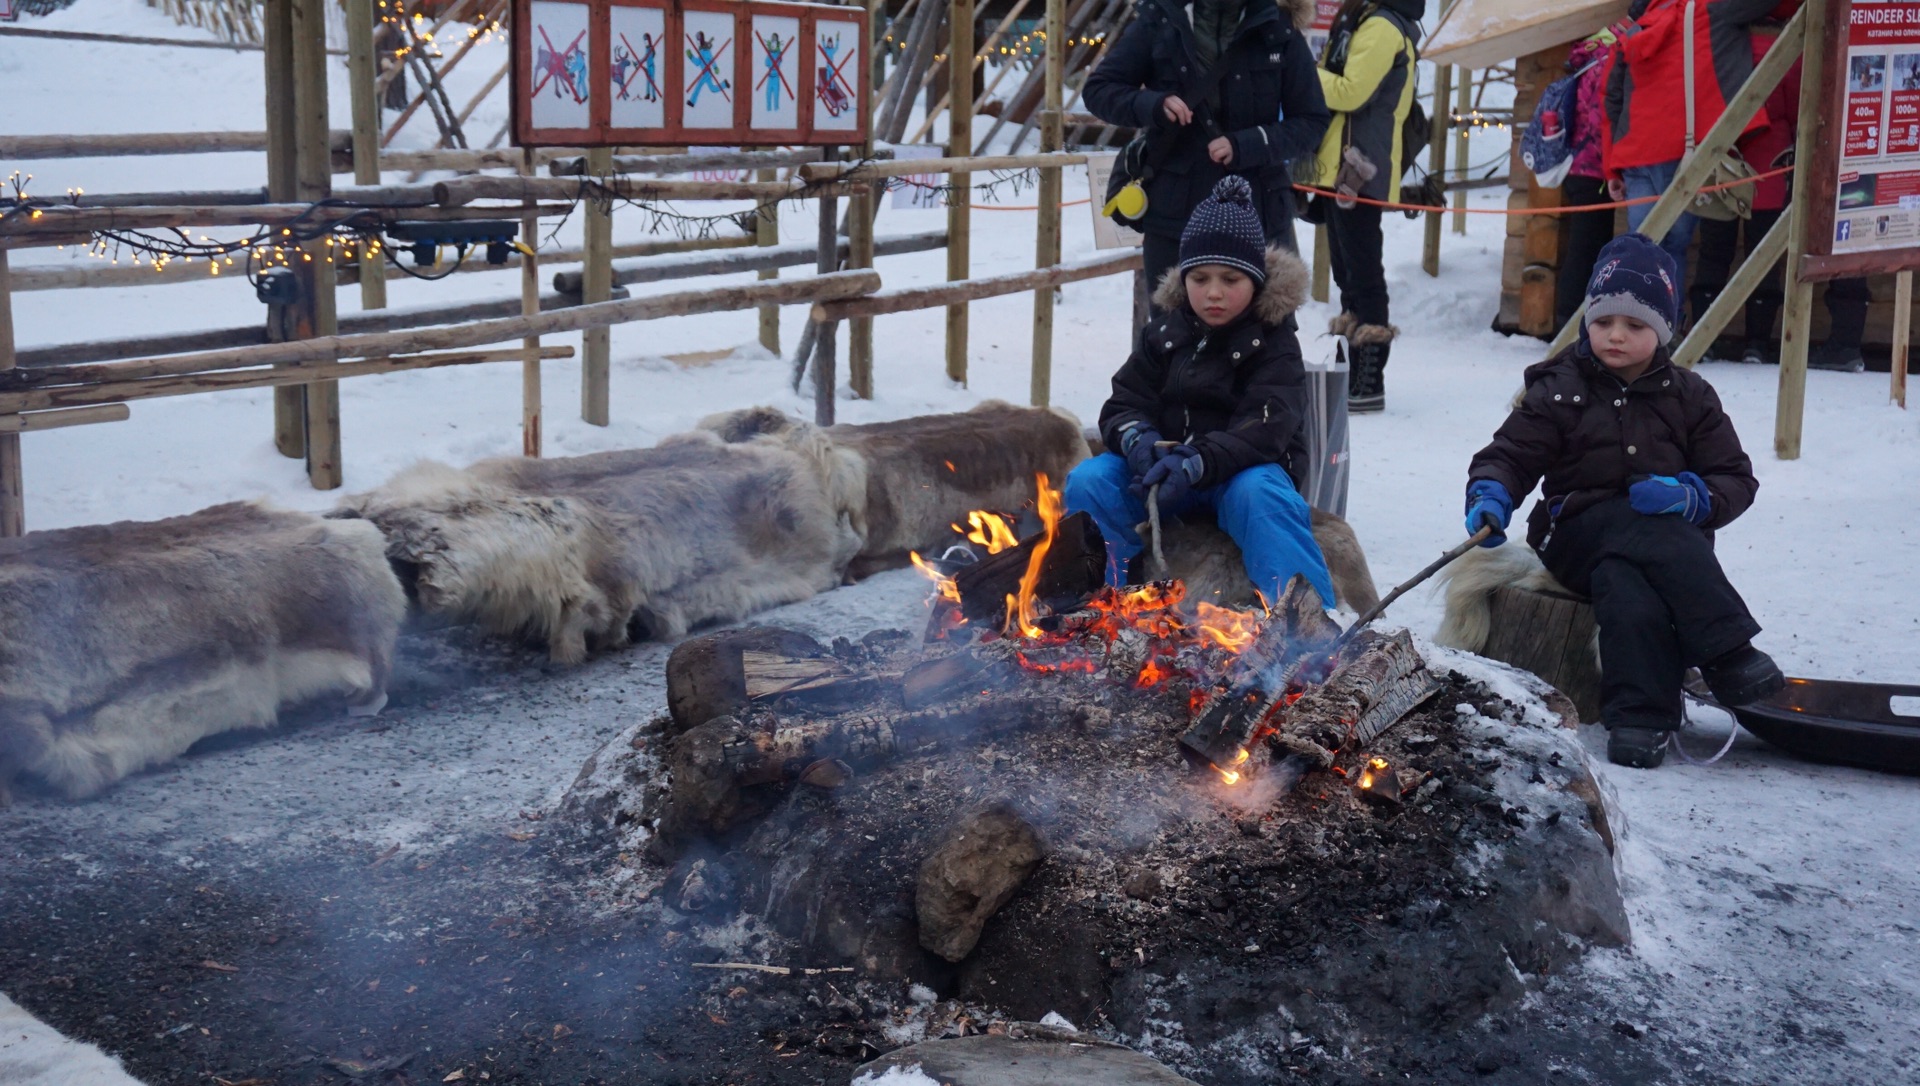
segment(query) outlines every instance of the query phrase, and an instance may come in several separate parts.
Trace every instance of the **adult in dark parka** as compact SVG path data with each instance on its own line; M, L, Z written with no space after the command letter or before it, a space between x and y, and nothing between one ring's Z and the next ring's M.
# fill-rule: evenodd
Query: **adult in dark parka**
M1176 0L1139 0L1136 17L1085 83L1084 98L1091 113L1110 123L1155 132L1154 140L1173 140L1146 188L1149 206L1141 225L1147 283L1157 285L1178 259L1179 237L1192 212L1227 173L1243 175L1252 185L1268 242L1296 252L1291 163L1314 155L1330 120L1315 70L1315 60L1301 31L1312 24L1314 0L1196 0L1185 8ZM1187 102L1184 97L1223 56L1228 64L1214 90L1201 101Z

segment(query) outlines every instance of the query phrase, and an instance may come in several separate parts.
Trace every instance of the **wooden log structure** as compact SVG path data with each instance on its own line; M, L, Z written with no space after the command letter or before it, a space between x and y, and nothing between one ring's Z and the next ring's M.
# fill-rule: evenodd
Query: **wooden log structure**
M309 203L276 203L250 206L61 207L40 208L0 226L0 239L17 238L42 246L70 244L73 236L105 231L123 231L194 227L277 226L297 220L318 224L340 221L373 212L382 220L459 221L517 216L521 208L477 207L317 207ZM569 204L543 204L535 208L540 217L563 217L572 210Z
M817 245L795 243L771 247L744 247L737 251L651 259L612 266L612 283L617 286L666 281L701 276L754 272L805 265L817 262ZM945 230L877 239L874 244L873 256L886 256L936 250L947 244ZM556 273L552 282L554 289L563 295L580 293L584 272L571 270ZM850 240L842 238L838 244L839 258L843 260L849 255Z
M0 37L18 37L31 39L76 41L106 44L134 45L260 52L263 47L256 43L233 41L216 41L115 34L100 32L44 29L0 24ZM330 55L343 55L346 50L328 50Z
M0 135L0 160L36 160L214 153L263 152L268 148L268 134L263 131L44 135ZM351 133L345 129L330 132L329 145L332 152L343 154L351 148Z
M1585 723L1599 720L1601 680L1596 644L1596 625L1591 607L1585 600L1565 594L1504 587L1495 590L1489 601L1489 635L1480 654L1533 673L1569 697Z
M819 150L812 148L722 152L711 154L679 154L648 156L615 155L610 166L615 175L638 174L660 175L738 169L764 169L796 166L819 161ZM589 176L587 160L584 156L558 157L547 164L548 174L556 178Z
M0 413L100 402L98 396L88 396L86 384L53 389L45 386L60 379L98 382L160 376L178 376L254 366L337 362L344 358L375 358L398 353L471 348L529 336L556 334L633 321L751 308L768 301L787 303L849 297L871 292L879 287L879 275L870 271L848 271L812 277L617 300L565 308L535 316L520 316L401 332L331 336L161 358L23 374L17 372L0 379L0 388L32 390L0 392Z
M1038 288L1133 271L1141 267L1142 256L1138 250L1127 250L1090 257L1045 268L928 286L882 291L862 299L818 304L813 309L813 320L822 322L857 316L873 316L950 305L955 303L1030 291Z
M578 199L593 190L604 190L619 199L646 200L762 200L779 199L799 194L795 187L782 183L652 180L612 177L592 179L489 176L465 177L433 184L435 202L444 207L455 207L486 199L520 201L528 199L545 200Z
M0 415L0 434L14 434L52 430L74 426L126 420L130 417L130 409L123 403L70 409L35 412L16 415Z

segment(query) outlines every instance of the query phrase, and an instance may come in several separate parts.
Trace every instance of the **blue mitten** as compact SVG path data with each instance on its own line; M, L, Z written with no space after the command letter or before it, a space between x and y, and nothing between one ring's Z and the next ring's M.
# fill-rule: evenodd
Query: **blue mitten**
M1198 451L1187 445L1179 445L1170 450L1156 462L1141 480L1140 486L1143 491L1150 491L1154 486L1159 485L1158 505L1164 510L1179 505L1187 496L1204 471L1204 461Z
M1484 547L1497 547L1506 541L1505 530L1509 525L1514 503L1503 483L1489 479L1478 479L1471 481L1467 490L1465 524L1469 536L1491 523L1495 531L1480 544Z
M1146 475L1161 456L1156 444L1162 440L1158 431L1142 426L1133 426L1126 431L1122 439L1123 447L1120 451L1127 461L1131 475L1137 479Z
M1704 480L1695 473L1684 471L1675 476L1654 475L1633 483L1628 490L1629 504L1635 511L1645 515L1679 514L1696 526L1703 524L1712 517L1712 498Z

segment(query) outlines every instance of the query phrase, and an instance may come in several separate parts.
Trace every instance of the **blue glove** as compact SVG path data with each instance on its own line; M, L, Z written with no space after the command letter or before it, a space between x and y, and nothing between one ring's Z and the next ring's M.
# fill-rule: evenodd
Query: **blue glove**
M1138 479L1146 475L1161 456L1156 444L1162 440L1158 431L1142 426L1135 426L1125 431L1122 439L1123 447L1120 451L1127 461L1132 477Z
M1696 526L1702 525L1712 517L1712 498L1704 480L1695 473L1684 471L1675 476L1652 475L1631 484L1628 493L1630 505L1635 511L1645 515L1679 514Z
M1150 491L1154 486L1159 485L1158 503L1162 510L1177 506L1186 498L1204 471L1204 461L1198 451L1187 445L1179 445L1170 450L1154 464L1139 483L1141 491Z
M1471 481L1467 490L1465 524L1468 535L1472 535L1490 523L1495 530L1489 537L1481 542L1482 547L1496 547L1506 542L1505 529L1509 526L1514 504L1510 494L1502 483L1489 479L1478 479Z

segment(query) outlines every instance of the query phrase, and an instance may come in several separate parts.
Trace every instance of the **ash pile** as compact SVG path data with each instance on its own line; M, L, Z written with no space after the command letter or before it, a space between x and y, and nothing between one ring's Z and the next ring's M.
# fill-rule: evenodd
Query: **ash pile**
M1257 612L1187 602L1179 581L1102 588L1103 550L1092 524L1051 510L1042 486L1044 531L1017 545L1004 525L975 538L996 553L957 570L921 563L938 584L925 631L885 630L825 646L794 630L733 630L681 644L668 664L670 713L613 742L585 767L563 805L624 904L668 923L759 931L758 953L783 964L848 970L866 997L852 1027L871 1050L1056 1014L1208 1083L1266 1082L1326 1059L1416 1068L1423 1034L1458 1028L1517 999L1591 947L1628 941L1605 806L1579 746L1538 699L1503 697L1483 682L1428 663L1408 633L1343 632L1302 578Z

